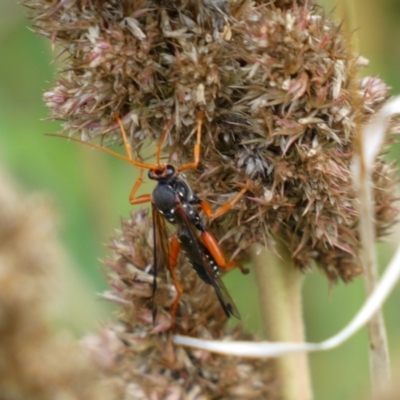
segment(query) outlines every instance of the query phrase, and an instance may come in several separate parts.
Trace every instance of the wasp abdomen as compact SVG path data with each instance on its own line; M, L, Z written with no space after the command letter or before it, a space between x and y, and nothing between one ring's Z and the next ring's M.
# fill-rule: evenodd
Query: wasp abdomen
M208 284L212 284L207 273L204 268L204 260L200 257L206 257L206 262L208 262L212 268L213 272L217 275L219 274L219 269L206 247L205 247L200 240L193 244L191 237L185 229L178 230L178 240L180 241L182 249L183 250L192 266L199 276L204 282Z

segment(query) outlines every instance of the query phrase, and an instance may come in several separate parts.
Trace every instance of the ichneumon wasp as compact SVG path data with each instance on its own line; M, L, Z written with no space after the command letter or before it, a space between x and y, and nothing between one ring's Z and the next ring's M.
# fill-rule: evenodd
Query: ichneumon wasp
M248 190L248 182L243 188L230 202L220 207L216 212L212 212L211 206L197 197L184 179L180 177L180 172L191 169L196 169L200 161L201 136L203 120L203 112L198 113L196 144L194 148L194 159L192 163L185 164L177 168L160 162L162 145L170 129L171 121L167 123L164 129L156 151L156 165L148 164L141 161L137 161L132 158L132 151L122 121L118 115L114 115L121 130L127 157L102 146L73 138L69 139L106 152L140 168L139 176L130 193L129 200L132 205L150 202L152 206L154 248L153 271L153 294L154 304L157 290L157 276L164 275L167 266L178 295L171 306L170 313L173 318L176 314L183 290L176 273L177 260L181 249L185 253L190 263L201 279L206 283L213 286L219 301L227 317L231 315L240 318L239 312L220 277L220 271L227 271L237 266L244 274L249 272L242 265L234 261L226 261L222 251L217 241L204 225L196 208L200 207L209 218L213 219L227 212L242 196ZM158 183L151 194L134 197L143 180L143 169L148 169L148 178ZM167 225L168 223L176 227L175 233L169 239ZM153 319L156 315L156 304L153 308Z

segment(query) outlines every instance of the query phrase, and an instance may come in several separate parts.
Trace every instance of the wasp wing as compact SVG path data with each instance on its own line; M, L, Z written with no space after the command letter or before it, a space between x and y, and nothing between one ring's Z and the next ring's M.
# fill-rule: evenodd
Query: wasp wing
M182 249L201 279L206 283L212 285L215 290L216 294L225 313L228 318L231 314L240 320L240 314L226 287L219 276L219 269L212 255L196 232L196 230L182 206L179 206L176 211L180 225L177 233Z
M153 321L155 321L160 294L157 285L157 277L164 282L166 282L166 273L168 264L169 244L168 233L165 218L152 203L153 236L153 273L154 277L153 284Z

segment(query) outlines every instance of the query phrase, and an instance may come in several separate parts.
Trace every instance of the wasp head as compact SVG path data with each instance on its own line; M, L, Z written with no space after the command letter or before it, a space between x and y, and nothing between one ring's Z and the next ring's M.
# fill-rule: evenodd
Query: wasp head
M176 172L175 168L171 165L165 165L167 166L162 166L149 170L148 175L149 179L157 181L167 180L175 176Z

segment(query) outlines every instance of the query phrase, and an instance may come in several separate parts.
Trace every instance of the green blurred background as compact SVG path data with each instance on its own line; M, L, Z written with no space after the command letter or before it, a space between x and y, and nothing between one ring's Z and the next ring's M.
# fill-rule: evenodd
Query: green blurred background
M60 124L44 120L49 114L42 101L42 93L49 88L54 78L53 54L49 42L30 32L25 9L13 0L0 0L0 168L7 170L25 193L38 192L46 195L59 215L60 239L68 250L71 267L64 283L68 295L63 310L56 319L55 326L69 329L77 336L94 330L111 316L112 308L104 302L96 300L96 293L106 289L100 259L107 255L105 244L119 226L121 217L127 217L131 208L128 202L129 192L136 174L132 167L102 153L88 150L82 146L70 144L42 135L47 132L57 132ZM350 29L358 28L354 34L362 55L370 60L370 66L364 70L364 75L379 75L393 89L393 93L400 93L400 0L363 0L345 1L346 7L331 1L319 1L329 11L333 10L339 20L345 17ZM362 399L369 391L369 373L366 334L365 328L339 349L325 353L311 354L310 359L315 398L319 400ZM304 294L307 341L320 341L334 334L349 321L363 301L363 283L360 279L349 285L339 284L332 289L318 271L307 275ZM249 330L260 330L252 277L238 280L239 274L232 273L226 280L240 308L245 323ZM400 332L399 306L400 292L398 288L391 296L385 308L393 366L396 370L400 360L399 336ZM380 265L385 266L393 251L390 244L380 245ZM396 147L389 156L394 159L399 156Z

